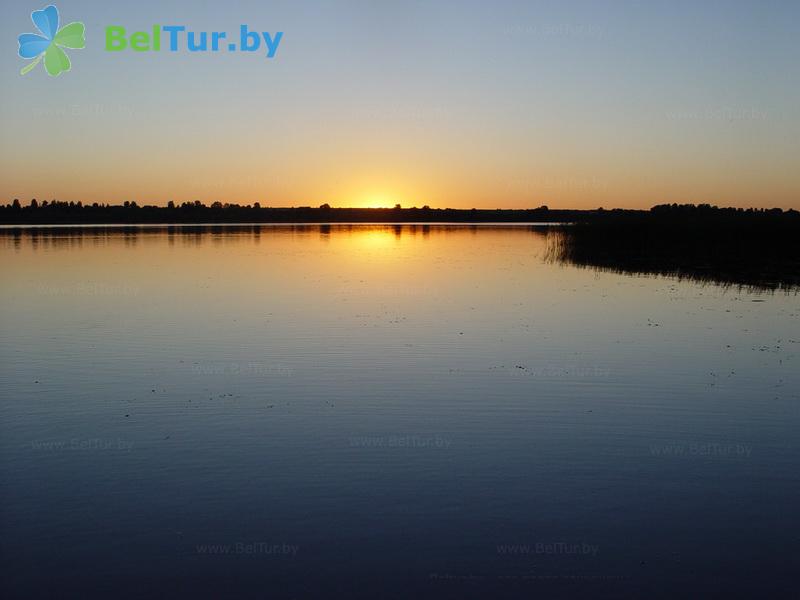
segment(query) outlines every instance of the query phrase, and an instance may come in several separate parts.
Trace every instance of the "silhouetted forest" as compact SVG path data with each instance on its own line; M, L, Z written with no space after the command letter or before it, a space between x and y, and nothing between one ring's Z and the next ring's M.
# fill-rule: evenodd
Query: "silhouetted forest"
M289 208L261 207L259 203L248 205L214 203L208 206L198 201L177 205L171 202L166 207L146 205L141 207L135 202L126 202L122 205L56 201L32 201L24 207L16 198L12 203L0 207L0 224L200 224L233 223L394 223L408 222L501 223L517 222L548 223L601 223L610 235L612 226L625 228L659 223L665 227L679 227L690 230L725 224L726 230L735 223L742 226L758 224L759 228L776 226L787 227L797 222L798 212L793 210L719 208L707 205L659 205L647 211L622 209L566 210L550 209L546 206L528 209L437 209L426 206L406 208L397 205L393 208L334 208L324 204L316 208L307 206Z
M208 206L196 201L177 205L170 203L167 207L139 206L134 202L126 202L122 205L91 204L86 206L80 202L42 201L32 200L28 206L22 206L17 199L11 204L0 208L0 224L146 224L283 223L456 222L567 222L582 218L595 211L550 210L545 206L527 210L435 209L427 207L402 208L398 205L393 208L333 208L326 204L317 208L307 207L283 208L261 207L258 203L246 206L216 202Z
M654 206L650 211L595 214L589 223L581 221L553 232L550 255L554 260L576 265L626 273L655 274L764 289L797 289L800 285L800 212L792 210L723 209L707 205L673 205Z

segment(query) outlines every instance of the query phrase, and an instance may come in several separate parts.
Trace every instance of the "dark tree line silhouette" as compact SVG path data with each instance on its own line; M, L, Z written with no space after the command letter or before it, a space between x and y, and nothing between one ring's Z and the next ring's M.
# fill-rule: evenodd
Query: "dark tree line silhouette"
M546 205L530 209L433 209L426 205L422 207L402 208L399 204L392 208L334 208L326 203L316 208L307 206L289 208L263 207L258 202L248 205L215 202L208 206L198 201L176 204L171 200L166 207L148 205L140 206L134 201L125 201L121 206L98 203L87 204L54 200L40 202L33 198L26 207L15 198L12 203L0 207L0 224L89 224L184 223L191 224L212 223L395 222L549 222L553 223L576 222L629 223L631 219L652 219L658 217L659 222L683 223L736 218L754 218L758 215L770 215L791 220L797 216L797 211L784 211L778 208L760 209L718 208L707 204L693 205L666 204L653 207L650 211L614 209L576 210L549 209Z
M39 202L33 199L28 206L22 206L16 198L12 203L0 208L0 224L92 224L183 223L187 224L220 223L383 222L433 222L437 221L458 222L531 222L546 220L561 222L574 219L582 211L550 211L546 206L527 210L432 209L428 206L403 208L399 204L392 208L334 208L326 203L316 208L307 206L289 208L263 207L257 202L251 205L245 205L217 202L207 205L197 201L178 204L170 201L166 207L149 205L141 206L134 201L126 201L121 206L98 203L87 204L54 200Z

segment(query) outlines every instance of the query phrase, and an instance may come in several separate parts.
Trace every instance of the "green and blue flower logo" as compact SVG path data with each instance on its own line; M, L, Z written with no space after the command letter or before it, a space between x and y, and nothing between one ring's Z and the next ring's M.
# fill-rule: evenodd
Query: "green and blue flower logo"
M21 70L20 74L25 75L33 69L44 58L44 68L50 76L57 76L63 72L69 71L71 67L71 61L62 48L73 49L85 49L85 25L80 22L72 22L59 29L59 13L55 6L51 5L41 10L33 11L31 17L34 24L42 34L28 33L23 34L18 37L19 49L19 56L25 59L35 59Z

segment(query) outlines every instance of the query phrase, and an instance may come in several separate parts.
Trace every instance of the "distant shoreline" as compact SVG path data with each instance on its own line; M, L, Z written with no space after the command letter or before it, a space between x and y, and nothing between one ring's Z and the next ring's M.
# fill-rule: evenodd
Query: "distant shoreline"
M234 205L212 206L189 204L174 207L136 206L88 206L64 203L43 205L0 207L0 225L120 225L210 225L235 224L244 225L267 224L411 224L429 223L456 224L550 223L555 224L591 219L599 211L551 210L545 208L489 210L483 209L381 208L339 208L319 207L275 208L247 207ZM624 211L630 213L647 211Z
M700 218L706 223L732 219L789 219L795 222L799 213L795 210L719 208L707 205L660 205L649 210L631 209L602 209L584 210L550 209L545 206L529 209L436 209L428 207L416 208L333 208L325 204L318 208L306 207L281 208L214 203L210 207L197 202L165 207L153 206L139 206L134 202L116 206L95 204L85 205L79 202L32 202L24 207L16 200L11 204L0 206L0 225L30 226L45 225L82 225L115 226L176 225L363 224L545 224L585 223L655 220L677 223Z

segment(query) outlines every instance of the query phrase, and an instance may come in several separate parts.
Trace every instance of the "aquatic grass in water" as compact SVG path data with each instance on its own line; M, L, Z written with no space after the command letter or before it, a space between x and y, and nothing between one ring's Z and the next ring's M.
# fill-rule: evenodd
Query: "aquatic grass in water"
M552 261L620 273L661 275L700 282L711 282L726 286L742 286L754 289L796 291L800 288L800 214L794 212L742 211L697 207L655 207L650 213L611 212L587 222L559 228L550 233L547 257Z

